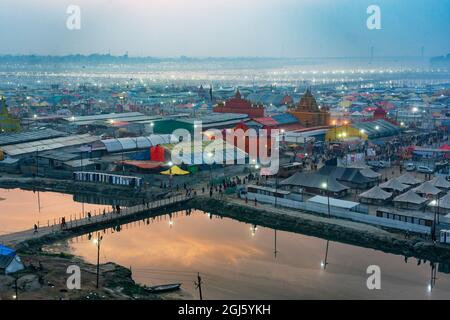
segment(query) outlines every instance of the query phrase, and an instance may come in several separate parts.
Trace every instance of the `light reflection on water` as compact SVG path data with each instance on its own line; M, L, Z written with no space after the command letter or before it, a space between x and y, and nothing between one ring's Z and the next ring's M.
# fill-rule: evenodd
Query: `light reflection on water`
M124 266L132 268L134 280L144 284L151 285L164 283L183 282L182 287L194 298L199 298L194 285L198 271L204 280L203 294L206 299L331 299L336 298L353 299L407 299L450 298L450 275L437 273L436 285L431 293L426 291L430 282L431 270L429 262L417 265L417 259L411 257L406 264L403 257L387 254L373 250L333 242L329 243L326 271L320 267L325 258L326 244L325 240L277 230L276 247L277 254L275 259L275 230L259 227L254 231L254 227L231 219L214 217L210 219L208 214L193 212L189 217L180 212L170 220L168 216L150 222L142 221L123 226L122 231L113 233L109 230L103 237L101 255L102 262L112 261ZM71 240L70 246L75 254L81 256L92 263L96 263L96 247L86 237ZM366 286L367 275L366 268L373 264L381 266L382 275L381 284L382 290L369 291Z
M431 278L431 268L428 262L417 265L417 259L411 257L406 264L403 257L387 254L377 251L329 241L326 269L321 268L321 262L325 262L326 240L282 231L276 231L276 259L275 254L275 231L264 227L257 227L226 218L221 219L194 211L189 217L179 213L173 214L171 220L167 215L153 220L148 224L142 221L123 226L120 232L106 231L101 246L101 262L112 261L132 269L135 280L145 284L181 282L188 296L199 298L194 286L198 271L204 280L203 292L205 299L251 299L351 298L420 299L450 299L450 275L437 272L436 285L431 292L426 292ZM82 204L73 201L73 196L49 192L39 192L41 211L38 207L38 194L30 191L0 189L0 206L0 234L31 228L37 219L44 221L82 212ZM71 240L70 246L72 251L92 263L96 262L96 246L85 236ZM373 264L381 266L381 291L369 291L366 287L366 267ZM85 204L85 211L102 210L107 206Z
M82 214L84 205L84 211L98 212L104 208L109 209L109 206L103 205L84 204L73 201L73 195L51 192L36 192L17 189L0 189L0 198L5 200L0 200L0 234L22 231L33 228L34 224L39 222L40 226L46 226L48 222L51 224L64 216L68 220L76 215L78 217Z

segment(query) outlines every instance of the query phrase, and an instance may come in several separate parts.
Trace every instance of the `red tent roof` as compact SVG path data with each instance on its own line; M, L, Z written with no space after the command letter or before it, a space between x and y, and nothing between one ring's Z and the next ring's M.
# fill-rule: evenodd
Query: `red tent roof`
M268 126L277 126L279 123L271 117L261 117L257 118L254 118L253 120L263 125Z
M450 145L446 144L442 145L439 149L440 150L446 150L446 151L450 150Z

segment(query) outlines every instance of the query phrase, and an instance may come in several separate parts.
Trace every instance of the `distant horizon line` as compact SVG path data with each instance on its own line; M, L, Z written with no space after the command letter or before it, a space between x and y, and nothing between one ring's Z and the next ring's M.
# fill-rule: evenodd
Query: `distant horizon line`
M240 55L232 56L190 56L186 55L166 56L136 55L130 55L126 53L122 55L116 55L108 53L98 53L82 54L78 53L64 54L37 54L33 53L23 54L18 54L6 53L4 54L0 54L0 58L25 58L29 57L46 58L56 58L79 57L89 58L90 57L104 57L134 59L149 59L172 60L184 60L182 59L190 60L211 60L215 59L219 60L246 59L288 60L313 59L386 59L423 58L444 57L450 54L450 53L439 55L434 55L430 56L426 55L422 56L420 55L401 55L397 56L393 55L353 56L309 56L299 57L263 56L238 56Z

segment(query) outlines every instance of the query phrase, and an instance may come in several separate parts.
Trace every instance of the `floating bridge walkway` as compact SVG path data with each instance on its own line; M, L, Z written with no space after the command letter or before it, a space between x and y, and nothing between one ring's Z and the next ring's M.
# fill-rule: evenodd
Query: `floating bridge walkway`
M153 211L159 211L172 207L177 206L186 202L193 198L193 196L181 195L177 195L170 197L130 207L120 208L120 213L116 210L105 212L95 212L89 217L85 215L78 218L70 216L65 218L65 225L61 217L52 221L48 220L44 226L39 222L37 232L33 229L2 235L0 235L0 244L13 245L24 241L41 238L45 236L55 235L63 233L69 234L80 231L92 232L104 229L106 227L116 224L120 224L127 221L134 221L144 217L150 216Z

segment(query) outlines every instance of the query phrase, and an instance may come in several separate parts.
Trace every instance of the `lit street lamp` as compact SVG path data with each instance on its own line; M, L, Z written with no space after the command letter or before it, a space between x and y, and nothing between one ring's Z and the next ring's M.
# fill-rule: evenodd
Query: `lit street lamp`
M327 182L323 182L321 185L322 189L326 190L327 196L327 202L328 212L328 216L331 217L330 204L329 187L328 179L327 178Z

